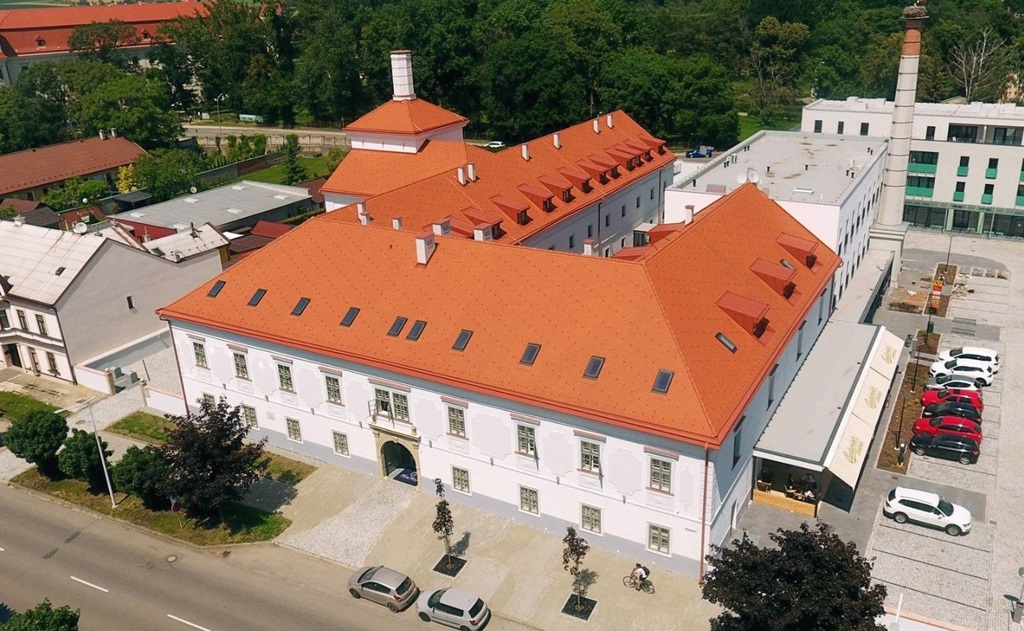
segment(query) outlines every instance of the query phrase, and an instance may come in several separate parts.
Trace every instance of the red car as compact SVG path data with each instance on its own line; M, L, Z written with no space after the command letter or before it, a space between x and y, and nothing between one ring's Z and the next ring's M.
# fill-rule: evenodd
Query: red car
M954 402L967 403L977 408L982 413L984 409L981 392L952 388L945 388L947 389L927 390L922 394L921 401L922 406L926 406L947 402Z
M939 416L941 417L921 418L916 421L913 428L913 433L930 435L943 434L969 438L980 444L982 440L982 434L980 425L970 420L952 416Z

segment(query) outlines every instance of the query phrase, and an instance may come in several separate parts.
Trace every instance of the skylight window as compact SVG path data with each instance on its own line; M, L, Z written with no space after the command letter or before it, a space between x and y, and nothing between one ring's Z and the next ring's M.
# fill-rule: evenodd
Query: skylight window
M590 379L597 379L603 367L605 360L605 358L597 356L592 356L588 362L583 377Z
M783 258L778 261L785 267L791 270L795 269L795 268L787 259Z
M421 320L416 320L410 330L406 338L407 340L416 341L419 339L427 323Z
M520 363L526 365L533 365L541 347L539 344L529 343L526 348L521 358Z
M63 266L59 266L55 271L55 276L60 276L66 269L67 268Z
M310 302L310 298L302 297L298 302L293 309L291 313L292 316L301 316L304 311Z
M248 306L254 307L258 305L265 295L266 293L266 289L257 289L253 295L248 302Z
M652 390L657 393L667 393L671 384L674 375L673 371L663 369L659 371L654 383Z
M355 307L350 307L343 318L341 322L341 326L350 327L353 323L360 311L360 309Z
M737 346L723 333L720 332L716 334L716 339L726 347L730 352L735 353L737 350Z
M401 332L407 322L407 318L399 316L396 319L389 330L387 334L389 336L398 336Z
M226 282L222 280L218 280L211 288L207 295L210 297L217 297L218 295L224 287Z
M453 350L461 351L465 350L474 332L470 330L461 330L453 346Z

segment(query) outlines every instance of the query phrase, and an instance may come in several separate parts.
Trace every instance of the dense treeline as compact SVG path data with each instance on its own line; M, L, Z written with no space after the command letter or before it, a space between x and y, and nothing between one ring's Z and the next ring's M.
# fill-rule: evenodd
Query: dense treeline
M747 112L761 124L778 123L793 115L802 98L893 97L900 45L904 0L285 0L261 3L221 0L211 5L210 19L182 19L164 29L180 47L159 46L150 57L159 65L138 76L162 83L158 94L134 78L119 85L181 110L225 111L261 115L266 121L290 126L301 120L347 123L391 96L389 50L412 49L417 95L471 118L470 132L517 142L622 107L653 133L671 140L725 145L738 139L738 112ZM919 100L937 101L960 95L975 100L996 100L1010 94L1024 60L1024 35L1018 13L1024 12L1024 0L940 0L928 5L931 16L925 27ZM119 64L107 46L91 52L95 63ZM29 88L20 92L19 106L38 107ZM4 135L37 133L4 128L0 121L0 151ZM101 105L122 92L111 87ZM69 106L84 108L85 97ZM0 94L0 120L6 110ZM85 40L103 41L92 32Z

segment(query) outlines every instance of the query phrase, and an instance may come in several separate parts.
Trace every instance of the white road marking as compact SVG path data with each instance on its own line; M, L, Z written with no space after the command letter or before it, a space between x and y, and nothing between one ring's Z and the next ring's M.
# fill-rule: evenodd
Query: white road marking
M203 631L211 631L206 628L193 623L178 617L171 614L167 614L167 617L174 620L194 628Z
M109 590L81 579L74 576L70 576L71 579L75 581L95 589L105 593L109 593Z
M0 548L0 552L4 552L5 550L2 548Z

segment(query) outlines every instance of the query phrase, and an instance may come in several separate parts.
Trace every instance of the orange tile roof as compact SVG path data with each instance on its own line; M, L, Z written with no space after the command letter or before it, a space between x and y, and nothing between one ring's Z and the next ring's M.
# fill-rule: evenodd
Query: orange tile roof
M61 182L72 177L80 177L109 170L132 163L138 157L146 153L141 147L123 137L101 139L91 138L0 155L0 195Z
M459 123L468 123L468 119L460 115L418 98L409 100L391 100L379 106L345 127L344 131L353 132L384 133L406 135L415 135Z
M352 149L321 188L321 192L356 195L363 197L369 197L400 188L467 163L470 150L483 151L462 142L430 140L416 153L404 153L357 149Z
M366 200L366 210L376 224L390 226L392 217L402 217L405 229L418 232L440 218L447 216L476 223L464 210L470 207L502 218L500 242L517 243L656 172L674 162L675 154L650 150L650 160L630 170L624 164L629 158L645 154L648 149L622 149L620 159L606 151L631 139L649 138L642 127L621 111L613 112L614 128L607 127L605 117L601 117L600 133L594 133L592 120L558 132L561 148L555 148L551 135L527 142L530 160L523 160L521 148L511 148L495 153L461 143L436 143L443 146L460 145L465 147L464 160L457 151L440 159L424 154L404 154L406 164L419 166L424 170L392 171L392 165L402 164L399 153L388 159L381 152L362 152L364 161L345 172L346 159L325 186L325 191L335 179L359 182L356 171L366 175L369 189L392 188ZM327 221L359 222L356 208L349 207L328 213ZM458 182L457 168L468 162L475 163L477 180L463 185ZM571 186L573 198L567 203L551 190L559 181ZM527 208L528 223L520 225L508 208ZM620 176L601 183L597 176L616 166ZM543 198L550 198L554 207L549 211L543 209ZM590 192L581 191L582 179L590 180ZM395 185L402 177L409 181L401 186Z
M427 265L416 264L414 233L330 221L327 214L302 225L160 312L162 318L190 322L383 369L696 444L720 446L839 266L839 257L821 245L813 269L795 265L795 293L786 300L749 268L759 257L770 262L788 256L777 238L786 234L817 243L813 235L754 186L747 184L700 212L702 219L665 236L634 261L580 255L441 237ZM763 305L774 335L757 337L717 304L726 292ZM429 323L418 342L385 335L397 316ZM651 392L659 369L675 372L668 394ZM583 372L592 354L606 358L598 379L584 379ZM533 366L518 363L528 342L542 346ZM475 331L465 352L451 350L461 329ZM340 327L340 319L352 305L361 309L352 327ZM301 296L312 300L300 318L288 315ZM257 287L268 291L257 308L245 306ZM206 296L215 279L226 283L216 299ZM738 347L734 354L715 338L722 332ZM325 268L342 272L324 276Z
M83 6L0 10L0 47L12 56L68 51L68 40L75 27L97 22L119 20L135 26L141 45L152 43L143 38L143 32L149 32L151 39L157 37L159 28L163 23L179 17L209 14L206 5L201 2L182 1L184 2L140 3L118 5L106 4Z

